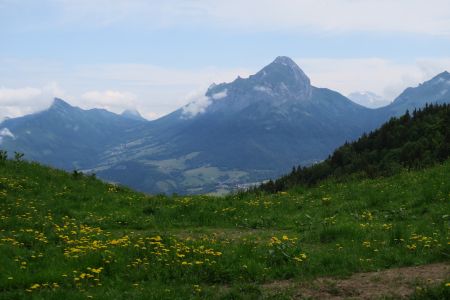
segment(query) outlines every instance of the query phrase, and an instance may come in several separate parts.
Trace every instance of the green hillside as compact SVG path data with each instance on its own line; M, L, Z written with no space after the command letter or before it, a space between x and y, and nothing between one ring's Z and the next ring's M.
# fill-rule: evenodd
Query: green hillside
M298 167L293 169L291 173L274 181L268 181L254 190L274 193L300 185L310 185L315 184L327 178L333 177L341 180L350 176L356 176L360 178L371 178L395 174L405 169L418 169L442 162L450 157L450 105L445 103L440 105L427 105L421 110L409 112L398 118L393 118L378 129L369 134L365 134L356 141L339 147L329 158L320 163L307 167Z
M449 233L450 161L421 171L402 172L391 177L340 182L326 181L315 187L299 188L270 195L243 194L219 198L204 196L180 197L148 196L77 173L71 174L19 160L0 161L0 299L164 299L211 298L228 299L289 298L291 291L267 289L267 284L286 279L304 283L321 276L343 276L358 272L445 261L449 260Z

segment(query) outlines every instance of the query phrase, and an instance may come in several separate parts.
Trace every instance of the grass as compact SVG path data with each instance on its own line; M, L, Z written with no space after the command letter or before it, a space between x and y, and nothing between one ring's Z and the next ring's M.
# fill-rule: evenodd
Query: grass
M209 298L230 299L289 298L289 294L268 295L262 286L273 281L288 279L303 281L323 276L344 276L357 272L446 261L450 260L449 239L450 162L422 171L406 172L389 178L338 183L330 181L313 188L299 188L274 195L239 194L226 197L194 196L147 196L122 187L103 183L93 177L67 173L28 162L7 161L0 166L0 299L131 299L186 299ZM449 293L444 285L443 290L428 292Z
M415 292L410 299L415 300L433 300L450 299L450 283L442 283L442 284L435 286L428 287L422 288L417 288Z

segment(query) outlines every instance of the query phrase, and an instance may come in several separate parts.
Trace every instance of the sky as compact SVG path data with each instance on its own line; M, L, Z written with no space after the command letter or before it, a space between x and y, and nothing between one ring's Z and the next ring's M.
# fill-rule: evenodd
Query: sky
M170 0L0 0L0 118L21 116L47 108L56 96L82 108L103 108L119 113L125 109L136 109L146 118L155 119L173 111L202 96L210 84L233 81L237 76L245 77L256 72L281 55L292 57L311 79L312 85L333 89L345 95L358 91L370 91L382 96L388 104L407 87L414 86L446 70L450 71L450 0L444 0Z

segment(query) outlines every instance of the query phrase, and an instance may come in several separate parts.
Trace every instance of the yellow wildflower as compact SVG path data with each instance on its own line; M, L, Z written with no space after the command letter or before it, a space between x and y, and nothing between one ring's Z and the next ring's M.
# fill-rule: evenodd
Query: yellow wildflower
M99 267L101 268L93 268L92 267L91 272L98 274L102 272L101 271L103 270L103 267Z

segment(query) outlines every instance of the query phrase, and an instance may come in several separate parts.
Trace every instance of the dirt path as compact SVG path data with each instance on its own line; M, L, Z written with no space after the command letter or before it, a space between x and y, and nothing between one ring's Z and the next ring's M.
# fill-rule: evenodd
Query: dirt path
M290 281L283 281L275 282L265 285L266 291L280 291L286 289L293 290L294 299L331 299L335 300L342 299L378 299L384 297L389 297L404 298L412 294L417 286L431 285L441 283L450 277L450 265L442 263L421 266L391 269L375 272L355 274L346 279L321 278L316 280L309 284L297 283Z

